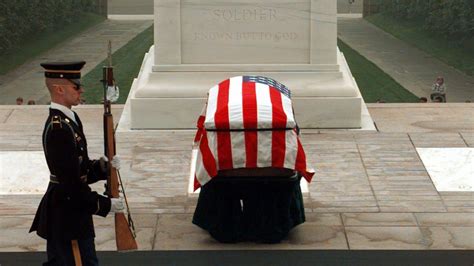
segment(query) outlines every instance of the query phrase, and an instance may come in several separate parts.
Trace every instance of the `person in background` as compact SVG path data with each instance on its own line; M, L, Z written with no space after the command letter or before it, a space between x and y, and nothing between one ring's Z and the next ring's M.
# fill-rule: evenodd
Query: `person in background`
M18 97L17 99L16 97L16 104L19 105L23 105L24 100L23 99L22 97Z
M427 103L427 101L428 101L426 97L420 97L419 100L420 103Z
M430 98L433 102L442 102L446 102L446 89L447 89L445 84L444 79L442 76L438 76L436 80L432 87ZM440 101L438 99L435 98L439 98L442 100Z
M29 100L27 103L27 105L35 105L36 104L35 100Z
M443 102L443 98L440 96L435 96L432 100L432 102L438 103L442 103Z

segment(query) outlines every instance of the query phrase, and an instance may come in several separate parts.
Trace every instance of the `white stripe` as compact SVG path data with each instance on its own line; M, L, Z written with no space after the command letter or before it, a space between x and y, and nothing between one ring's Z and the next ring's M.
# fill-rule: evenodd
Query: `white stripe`
M285 156L284 167L290 169L295 169L295 165L297 153L298 144L297 143L297 136L295 131L293 130L286 130L285 133L286 139Z
M217 100L219 88L218 84L209 90L209 94L208 98L206 116L205 120L204 127L210 129L215 129L215 123L214 118L217 106Z
M272 161L272 131L268 130L270 131L258 131L258 144L257 163L257 167L271 167Z
M287 97L283 94L281 94L282 103L283 109L287 117L287 128L294 128L296 125L296 123L294 119L294 115L293 112L291 99Z
M267 84L255 83L256 88L257 108L257 128L272 128L272 104L270 96L270 88Z
M230 132L231 139L232 153L233 167L234 169L239 168L244 168L245 166L246 155L245 144L244 135L246 134L242 131L234 131Z
M256 83L255 86L256 91L257 109L257 128L272 128L272 105L270 95L270 88L267 84ZM271 166L271 152L272 136L271 131L259 131L257 134L257 167L264 167Z
M239 129L243 128L243 121L242 98L242 76L239 76L230 78L229 91L229 98L228 107L229 119L230 129Z
M239 129L243 128L243 118L242 85L242 76L237 77L230 78L229 105L229 113L230 127L234 129ZM231 132L232 157L233 163L233 168L244 168L246 161L245 132Z
M219 170L219 166L217 152L217 132L213 131L215 132L206 131L206 134L208 142L208 146L213 158L215 159L216 167L217 170Z

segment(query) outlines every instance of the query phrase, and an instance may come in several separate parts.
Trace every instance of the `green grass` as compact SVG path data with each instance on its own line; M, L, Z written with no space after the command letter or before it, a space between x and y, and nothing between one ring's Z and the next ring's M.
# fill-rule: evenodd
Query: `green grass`
M418 97L407 90L387 74L374 64L361 55L346 44L338 39L338 46L343 53L347 61L353 75L356 80L365 102L369 103L373 103L380 99L388 103L411 102L418 102Z
M112 59L114 68L114 75L116 82L120 89L120 96L117 103L125 103L133 81L133 79L137 77L145 54L153 43L153 26L150 27L138 35L128 43L121 48L112 55ZM84 77L82 79L85 88L85 92L83 95L83 99L85 99L87 104L99 104L103 98L103 89L101 81L102 77L102 68L109 63L105 60L100 63Z
M424 51L429 54L469 75L474 75L474 38L471 38L471 41L461 45L453 41L449 41L442 36L438 36L423 29L421 21L398 20L384 14L377 14L365 18L365 19L385 31L402 40Z
M53 30L49 30L30 36L19 44L5 52L4 54L0 55L0 76L16 68L32 58L33 58L60 44L66 40L77 35L79 33L105 20L105 18L96 14L90 13L84 13L79 20L60 29Z

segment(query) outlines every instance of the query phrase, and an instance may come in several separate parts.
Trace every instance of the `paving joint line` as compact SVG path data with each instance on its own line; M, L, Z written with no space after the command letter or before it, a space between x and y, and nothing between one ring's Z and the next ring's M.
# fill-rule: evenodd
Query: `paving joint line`
M415 220L417 226L420 227L420 224L418 219L416 215L414 214L416 213L411 212L413 213L411 213Z
M6 123L14 111L16 109L11 109L7 116L5 118L3 122L2 120L2 123Z
M373 121L374 127L375 127L377 132L381 132L378 127L375 121Z
M421 242L422 245L425 246L425 249L429 249L430 243L429 245L429 241L426 238L424 233L423 232L422 227L421 227L418 219L414 212L413 214L412 212L412 216L414 217L418 230L419 230L422 237Z
M342 217L342 213L340 211L339 214L339 218L343 227L344 234L346 242L346 243L348 250L351 250L346 229L346 226Z
M433 187L436 191L442 203L446 214L448 211L448 210L444 200L442 196L436 187L426 167L417 150L416 146L413 141L410 135L410 133L406 133L415 151L417 157L421 163L425 171L428 176Z
M381 211L379 204L379 201L373 187L367 170L366 165L362 156L362 154L360 151L359 144L354 138L359 156L365 173L370 187L375 200L376 205L379 213Z
M157 235L158 227L157 229L158 225L158 222L160 218L159 214L156 214L156 220L154 228L153 239L151 245L151 250L155 250L155 246Z
M461 133L462 132L457 132L459 136L460 136L464 143L465 143L466 147L470 147L470 146L465 139Z

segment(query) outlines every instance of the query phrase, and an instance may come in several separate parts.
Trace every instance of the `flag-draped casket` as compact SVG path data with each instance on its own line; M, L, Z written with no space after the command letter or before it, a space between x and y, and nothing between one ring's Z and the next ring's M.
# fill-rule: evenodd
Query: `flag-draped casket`
M226 170L244 168L248 169L269 167L276 168L284 168L296 170L310 182L314 172L307 167L305 153L297 133L297 126L294 116L291 99L291 92L287 87L272 79L259 76L237 76L223 81L209 90L207 103L197 123L198 130L195 139L195 144L198 149L196 165L194 188L196 189L205 184L218 174L218 170Z

